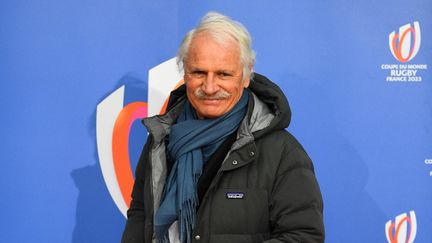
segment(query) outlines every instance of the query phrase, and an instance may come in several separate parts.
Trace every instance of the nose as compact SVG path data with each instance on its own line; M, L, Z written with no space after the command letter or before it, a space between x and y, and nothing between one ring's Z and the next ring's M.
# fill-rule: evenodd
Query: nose
M212 95L218 92L219 91L219 87L215 79L215 75L212 73L208 73L208 74L205 79L205 80L202 85L202 90L208 95Z

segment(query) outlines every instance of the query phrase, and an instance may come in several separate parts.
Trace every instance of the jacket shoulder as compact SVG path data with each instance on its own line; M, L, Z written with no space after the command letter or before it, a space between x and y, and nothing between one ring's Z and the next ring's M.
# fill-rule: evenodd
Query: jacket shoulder
M285 130L278 130L270 133L262 137L256 141L258 151L264 158L268 158L275 163L277 163L277 173L280 174L289 171L302 168L303 169L314 170L312 161L303 147L297 139L289 132Z

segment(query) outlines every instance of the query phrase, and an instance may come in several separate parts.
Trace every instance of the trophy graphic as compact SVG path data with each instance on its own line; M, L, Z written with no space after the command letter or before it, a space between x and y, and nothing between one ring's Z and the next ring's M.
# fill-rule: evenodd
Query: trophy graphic
M417 227L417 223L416 216L414 211L410 211L409 216L405 213L396 216L394 223L390 219L385 226L385 230L386 236L388 243L413 243L415 239L416 235Z

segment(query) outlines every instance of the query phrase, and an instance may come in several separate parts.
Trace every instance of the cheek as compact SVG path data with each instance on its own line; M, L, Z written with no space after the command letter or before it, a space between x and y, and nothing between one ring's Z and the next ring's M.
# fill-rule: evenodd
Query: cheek
M194 92L199 86L197 83L198 82L194 82L189 80L187 81L185 81L186 87L186 91L188 95L188 96L193 94Z
M224 89L228 92L234 96L236 96L240 95L241 91L243 88L244 87L240 84L236 83L236 84L225 87Z
M187 88L192 90L196 90L197 88L201 87L201 86L203 82L202 80L196 78L192 78L187 76L184 76L185 83Z
M194 100L195 98L194 91L191 87L187 87L186 92L187 97L189 101Z

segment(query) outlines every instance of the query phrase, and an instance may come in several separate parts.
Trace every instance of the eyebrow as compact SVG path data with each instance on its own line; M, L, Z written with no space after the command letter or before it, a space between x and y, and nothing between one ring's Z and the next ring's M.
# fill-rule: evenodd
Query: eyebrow
M206 72L206 70L201 68L195 67L191 68L189 68L189 71L192 72L201 71Z
M208 72L208 70L202 68L196 67L190 67L192 68L187 68L187 71L190 72L198 72L196 71L203 72ZM235 72L232 70L222 69L220 70L213 71L216 73L226 73L231 74Z
M228 70L218 70L215 72L220 73L225 73L230 74L234 73L234 71Z

